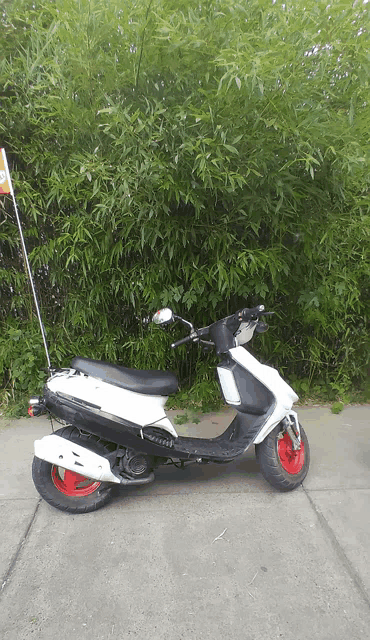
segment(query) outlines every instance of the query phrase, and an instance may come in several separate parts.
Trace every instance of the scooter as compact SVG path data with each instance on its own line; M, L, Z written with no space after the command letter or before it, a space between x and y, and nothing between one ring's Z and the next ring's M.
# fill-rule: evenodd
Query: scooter
M87 513L103 507L110 500L114 486L144 485L153 482L155 468L171 464L183 468L190 464L228 463L240 456L253 444L263 477L274 487L282 491L289 491L298 487L306 477L309 467L310 455L307 437L292 406L299 398L274 368L262 364L244 347L255 334L265 332L269 326L260 319L270 314L261 304L253 309L245 308L200 330L168 308L161 309L153 316L153 322L164 327L178 320L190 330L189 335L171 345L173 349L185 343L196 342L208 349L214 346L220 359L217 374L224 401L236 410L236 416L222 435L209 439L179 436L174 425L166 414L165 405L169 395L178 391L178 382L174 373L151 370L138 370L76 356L68 369L52 370L44 388L43 396L31 398L29 413L35 416L47 411L64 426L34 443L33 480L40 495L52 506L71 513Z

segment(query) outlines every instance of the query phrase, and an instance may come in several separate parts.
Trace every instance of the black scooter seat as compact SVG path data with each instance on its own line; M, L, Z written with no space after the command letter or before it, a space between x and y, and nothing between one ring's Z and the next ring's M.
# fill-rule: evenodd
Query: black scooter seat
M89 359L81 357L75 357L72 361L71 365L73 369L80 372L102 380L108 383L133 392L149 395L164 396L174 393L178 390L178 382L176 377L173 373L169 372L153 370L142 370L132 369L101 361Z

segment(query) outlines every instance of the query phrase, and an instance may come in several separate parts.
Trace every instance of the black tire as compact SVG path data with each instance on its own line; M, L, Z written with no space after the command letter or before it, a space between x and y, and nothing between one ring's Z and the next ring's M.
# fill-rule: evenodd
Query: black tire
M81 480L76 483L74 492L65 485L65 470L50 463L40 459L35 456L32 465L32 476L36 489L44 500L57 509L71 513L87 513L99 509L108 503L111 497L113 487L112 483L94 481L80 476ZM76 429L72 427L67 427L54 432L58 435L66 438L99 454L107 454L109 449L93 436L83 435Z
M303 451L293 454L290 461L289 456L284 454L291 446L291 439L279 423L263 441L255 447L257 461L259 462L261 472L264 477L272 486L281 491L291 491L300 486L308 473L310 461L310 453L308 439L302 426L300 424L301 438L303 445ZM283 441L279 448L280 439Z

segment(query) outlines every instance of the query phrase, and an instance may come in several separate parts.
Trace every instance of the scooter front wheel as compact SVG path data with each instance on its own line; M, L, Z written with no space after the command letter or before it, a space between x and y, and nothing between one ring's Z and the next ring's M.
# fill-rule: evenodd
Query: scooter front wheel
M280 423L271 432L262 443L256 445L256 458L259 463L261 472L265 479L274 487L282 491L290 491L296 489L304 480L308 472L310 460L310 453L308 439L302 426L300 424L301 442L301 447L299 451L294 451L291 439L288 433L284 431Z
M57 509L72 513L87 513L101 508L110 500L113 486L112 484L91 479L40 459L35 456L33 460L32 475L36 489L44 500ZM71 430L71 435L68 428L55 432L64 437L101 455L107 453L107 449L103 444L83 435L75 436L76 430Z

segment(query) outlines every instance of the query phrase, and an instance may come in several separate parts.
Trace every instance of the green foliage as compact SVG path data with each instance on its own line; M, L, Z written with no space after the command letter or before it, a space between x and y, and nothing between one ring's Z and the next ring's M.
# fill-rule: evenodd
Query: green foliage
M198 359L198 361L194 366L193 377L188 381L193 383L192 385L188 384L174 396L170 396L167 402L168 409L180 409L185 408L190 410L193 417L199 412L205 413L218 410L223 406L223 402L215 375L214 369L217 362L216 358L212 357L202 360ZM177 424L181 424L188 421L187 419ZM193 418L191 421L196 422Z
M44 352L40 332L37 323L28 324L26 328L19 328L19 323L9 323L9 327L7 333L1 335L0 342L0 375L4 376L7 381L10 390L13 392L15 387L26 394L30 392L34 389L41 390L45 379L45 373L41 372L44 365Z
M40 392L46 379L46 373L42 369L45 365L45 358L42 340L37 322L31 322L25 325L10 318L6 331L0 333L0 378L3 383L0 392L0 405L1 413L5 413L10 417L22 415L26 412L29 395Z
M185 411L183 414L180 414L174 417L174 423L178 425L182 425L188 423L199 424L200 420L197 414L196 413L192 413L188 414L189 413Z
M343 402L340 402L338 401L331 406L331 412L334 414L339 414L344 409L344 405Z
M21 210L54 363L66 366L74 354L119 361L129 366L171 368L179 373L184 394L191 385L194 404L211 407L216 387L208 368L213 362L192 349L169 352L170 336L157 331L143 332L136 321L166 304L201 326L244 306L261 302L277 312L270 331L259 339L259 354L283 369L287 377L340 395L365 378L369 361L370 263L369 80L369 8L367 3L253 0L240 4L227 0L198 3L191 0L137 2L112 0L12 0L4 3L0 21L0 86L0 144L7 149L17 200ZM2 198L0 226L0 358L4 389L10 394L39 386L43 357L19 249L18 235L10 200Z

